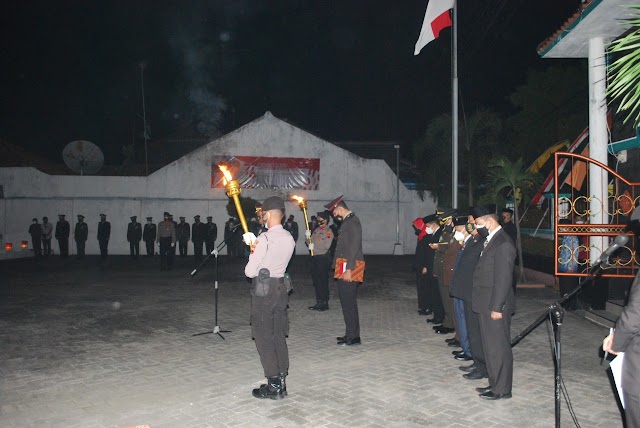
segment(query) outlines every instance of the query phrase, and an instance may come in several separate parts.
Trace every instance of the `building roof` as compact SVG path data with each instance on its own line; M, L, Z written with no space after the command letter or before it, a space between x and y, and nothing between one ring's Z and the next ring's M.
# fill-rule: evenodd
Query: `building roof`
M589 39L595 37L603 37L607 43L623 34L627 29L624 25L624 20L629 18L629 0L586 0L580 6L576 12L568 18L566 22L556 31L542 42L537 49L538 54L544 58L588 58L588 51Z
M65 174L70 172L64 164L57 164L45 158L6 141L0 139L0 167L33 167L43 172L50 174Z

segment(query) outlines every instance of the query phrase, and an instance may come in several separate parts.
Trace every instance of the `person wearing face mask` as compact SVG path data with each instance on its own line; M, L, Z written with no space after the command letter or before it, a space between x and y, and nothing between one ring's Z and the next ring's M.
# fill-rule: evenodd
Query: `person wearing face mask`
M274 196L266 199L262 206L262 214L267 230L257 237L251 232L245 233L242 237L244 241L252 249L244 271L246 276L252 278L251 301L251 329L267 382L252 391L253 396L260 399L270 398L276 400L284 398L287 394L285 379L289 368L289 356L286 341L286 335L288 320L287 314L288 292L285 276L286 268L292 256L295 243L290 233L283 228L282 221L285 215L284 199Z
M147 255L150 256L154 256L154 243L156 239L156 225L152 221L152 217L146 217L147 224L145 224L143 232L143 239L145 243L146 247Z
M338 268L334 274L345 323L345 335L337 337L337 344L348 346L361 344L360 333L359 316L357 302L357 292L364 269L364 258L362 248L362 228L359 218L349 209L341 196L324 206L332 213L333 217L341 221L340 232L335 250L333 266L336 266L338 259L346 259L346 265Z
M433 318L425 320L428 323L433 323L435 327L440 328L444 318L444 310L442 305L437 278L434 270L435 248L433 244L437 244L440 241L443 230L441 227L436 214L432 214L422 218L426 226L426 230L428 237L428 249L426 253L427 257L426 265L427 283L427 303L433 312Z
M515 309L515 296L513 292L512 283L516 250L512 240L499 224L497 215L485 208L477 208L476 228L480 236L487 235L483 250L473 276L472 307L479 317L480 333L489 379L489 386L477 389L482 399L493 400L512 398L513 367L513 359L510 330L512 313Z
M462 376L468 379L479 379L487 377L485 361L479 337L479 330L477 316L474 317L471 306L473 275L483 248L483 240L477 239L469 232L473 225L466 216L454 217L454 240L462 246L456 261L449 289L454 305L454 313L460 345L463 350L453 356L460 361L469 361L473 359L474 363L470 366L462 366L461 370L469 372Z
M329 301L328 271L331 265L330 255L329 251L333 240L333 232L329 226L329 220L331 215L329 211L318 212L316 217L317 225L311 236L311 242L309 245L309 249L315 252L311 260L311 274L316 296L316 304L308 308L312 310L325 311L329 309L328 301Z
M442 325L433 327L437 334L447 334L455 332L453 314L453 304L449 294L448 288L453 265L460 247L452 244L456 242L453 239L453 231L452 216L456 214L456 210L452 209L438 209L437 213L438 217L438 221L443 228L442 234L438 242L434 242L431 246L435 250L434 261L434 272L437 279L439 292L442 303L443 312Z
M415 233L417 237L417 241L414 259L414 266L416 273L416 285L418 305L418 315L429 315L434 312L430 307L428 297L428 282L429 278L427 266L428 258L429 253L433 254L428 245L430 241L426 223L424 222L423 218L416 218L412 224Z

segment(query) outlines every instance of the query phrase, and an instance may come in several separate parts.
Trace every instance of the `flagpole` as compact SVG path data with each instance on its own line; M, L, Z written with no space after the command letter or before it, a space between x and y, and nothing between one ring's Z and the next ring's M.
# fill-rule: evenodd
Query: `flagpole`
M454 1L453 14L452 50L452 208L457 209L458 207L458 122L458 83L457 60L457 30L458 26L457 15L457 1Z

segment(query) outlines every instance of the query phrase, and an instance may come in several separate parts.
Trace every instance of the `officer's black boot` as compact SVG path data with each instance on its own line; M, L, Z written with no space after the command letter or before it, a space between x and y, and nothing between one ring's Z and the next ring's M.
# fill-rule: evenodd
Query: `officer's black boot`
M281 383L280 376L274 377L269 377L266 385L264 384L257 388L252 391L253 396L260 399L264 399L269 398L275 400L280 400L284 398L284 394Z
M328 303L329 302L323 301L319 303L315 310L320 311L325 311L329 309L329 307Z
M317 310L318 308L321 304L321 302L319 301L313 306L309 306L308 309L313 310Z
M288 395L286 387L286 374L282 373L280 373L280 382L282 391L284 396L286 396Z

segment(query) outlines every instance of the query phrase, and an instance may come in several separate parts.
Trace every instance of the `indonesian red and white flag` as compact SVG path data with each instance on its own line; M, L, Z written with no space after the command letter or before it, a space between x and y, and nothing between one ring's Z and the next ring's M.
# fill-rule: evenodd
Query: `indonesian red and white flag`
M441 30L447 27L452 26L452 22L449 10L453 8L455 0L429 0L420 35L415 47L414 55L418 55L424 46L438 37Z

